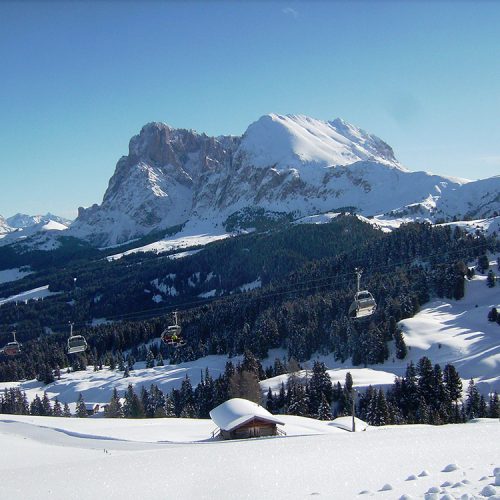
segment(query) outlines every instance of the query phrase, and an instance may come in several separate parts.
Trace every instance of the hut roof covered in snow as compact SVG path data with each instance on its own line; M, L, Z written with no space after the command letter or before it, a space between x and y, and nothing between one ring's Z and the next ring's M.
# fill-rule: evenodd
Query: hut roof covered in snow
M223 431L230 431L254 419L276 424L285 425L284 422L277 418L261 406L249 400L238 398L233 398L219 405L210 412L210 416L216 425Z

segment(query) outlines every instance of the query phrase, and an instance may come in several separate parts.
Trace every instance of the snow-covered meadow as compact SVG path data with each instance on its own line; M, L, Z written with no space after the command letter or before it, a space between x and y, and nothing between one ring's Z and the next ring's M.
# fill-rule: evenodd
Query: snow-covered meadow
M211 440L213 423L209 420L171 419L139 420L74 419L2 415L0 419L0 445L2 449L0 498L79 499L86 497L124 498L221 499L245 498L260 499L296 499L314 496L340 500L370 497L385 499L463 499L500 498L500 486L495 485L494 470L500 463L500 425L495 421L484 420L462 425L369 428L366 432L352 433L335 428L328 423L300 417L283 417L287 436L233 441Z

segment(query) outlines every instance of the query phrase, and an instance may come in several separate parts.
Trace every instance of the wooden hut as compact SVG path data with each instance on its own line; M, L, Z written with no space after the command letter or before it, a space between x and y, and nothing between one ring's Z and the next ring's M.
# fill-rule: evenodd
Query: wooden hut
M220 434L223 439L238 439L285 434L277 425L285 425L283 421L270 413L263 407L246 399L234 398L223 403L215 408L210 412L210 416L215 424L220 430Z

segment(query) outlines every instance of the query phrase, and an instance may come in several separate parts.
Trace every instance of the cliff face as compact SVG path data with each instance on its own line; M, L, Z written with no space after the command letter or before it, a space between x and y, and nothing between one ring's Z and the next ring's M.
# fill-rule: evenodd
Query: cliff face
M339 119L326 122L303 116L272 115L264 116L250 126L242 137L223 136L211 137L190 130L174 129L163 123L149 123L130 141L129 154L119 160L101 204L79 210L79 216L71 226L68 234L84 238L99 246L112 245L188 221L201 220L216 225L233 213L247 207L256 207L303 216L346 207L354 207L364 215L375 215L411 206L422 214L429 216L454 210L458 216L476 208L475 203L481 206L476 211L479 217L500 208L498 197L494 201L495 186L489 186L490 195L484 185L472 190L469 181L410 171L399 164L390 146L377 137ZM461 190L474 200L467 205L460 195Z

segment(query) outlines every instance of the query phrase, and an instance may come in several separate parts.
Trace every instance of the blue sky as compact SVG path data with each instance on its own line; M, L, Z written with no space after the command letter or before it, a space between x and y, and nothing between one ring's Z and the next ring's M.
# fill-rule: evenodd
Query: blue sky
M148 121L159 121L212 134L240 134L261 115L269 112L306 114L321 119L341 117L385 139L408 168L477 179L500 174L500 3L496 2L234 2L5 2L0 3L0 214L52 212L75 217L77 207L100 202L118 158L128 152L128 140Z

